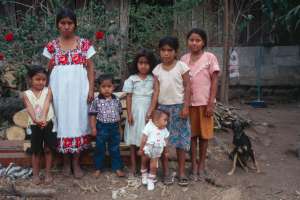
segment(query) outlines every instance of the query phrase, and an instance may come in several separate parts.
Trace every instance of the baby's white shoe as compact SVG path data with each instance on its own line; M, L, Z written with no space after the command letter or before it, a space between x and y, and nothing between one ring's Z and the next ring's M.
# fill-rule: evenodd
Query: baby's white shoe
M149 174L147 181L147 190L152 191L150 190L154 190L155 186L155 180L156 176L151 174Z
M154 190L155 186L153 179L148 179L147 182L147 190L152 191L150 190Z

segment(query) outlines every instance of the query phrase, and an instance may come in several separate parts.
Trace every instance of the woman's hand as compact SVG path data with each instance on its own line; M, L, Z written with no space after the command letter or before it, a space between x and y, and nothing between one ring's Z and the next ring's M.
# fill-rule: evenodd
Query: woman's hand
M205 112L206 116L206 117L210 117L213 116L214 112L215 104L214 102L209 102L207 106L206 107L206 114Z
M130 126L132 126L134 123L133 116L130 112L130 114L128 114L128 119L127 119Z
M180 113L180 117L183 118L187 118L189 114L189 108L186 106L184 106Z
M87 99L88 103L91 103L92 102L94 98L94 94L93 90L89 90L88 94L88 98Z

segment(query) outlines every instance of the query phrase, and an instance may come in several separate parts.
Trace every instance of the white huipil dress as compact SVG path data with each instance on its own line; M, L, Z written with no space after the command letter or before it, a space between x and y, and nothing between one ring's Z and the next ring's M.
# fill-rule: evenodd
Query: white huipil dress
M56 126L58 142L58 151L62 153L78 153L88 147L89 143L87 135L88 135L88 105L87 100L89 88L89 84L86 66L87 59L89 59L96 53L94 48L88 40L79 38L77 40L77 45L76 49L65 51L61 49L58 38L48 43L43 52L43 55L48 58L55 64L50 75L50 85L53 95L53 100L54 110L56 117Z

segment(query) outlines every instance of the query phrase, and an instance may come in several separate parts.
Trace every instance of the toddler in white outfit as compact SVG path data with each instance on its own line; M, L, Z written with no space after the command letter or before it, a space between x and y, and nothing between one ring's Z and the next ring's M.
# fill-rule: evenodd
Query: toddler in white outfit
M163 111L159 110L155 110L152 115L152 119L148 122L143 130L143 134L140 147L139 154L142 158L141 167L142 179L142 183L147 186L147 190L154 190L154 185L156 178L156 173L158 166L158 160L161 156L163 152L166 153L167 151L167 139L169 135L169 132L166 127L168 122L169 114ZM148 175L149 165L149 159L150 161L150 172Z

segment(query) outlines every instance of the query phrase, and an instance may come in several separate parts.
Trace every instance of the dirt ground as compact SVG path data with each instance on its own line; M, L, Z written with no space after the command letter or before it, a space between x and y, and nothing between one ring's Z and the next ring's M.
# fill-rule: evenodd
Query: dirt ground
M108 171L103 173L99 179L95 179L92 175L92 168L85 168L86 174L82 180L78 180L63 177L58 170L54 170L55 178L54 184L50 186L37 186L42 188L53 188L57 190L57 194L54 199L65 200L84 199L82 200L105 199L167 199L175 200L179 199L194 200L293 200L300 199L300 159L297 158L294 150L300 143L300 127L299 123L300 115L300 104L295 104L275 105L270 105L266 108L260 109L255 109L245 105L234 105L239 108L240 113L253 121L254 125L245 131L251 139L262 172L258 174L254 172L245 173L242 169L238 168L233 176L228 176L227 173L230 169L231 163L224 149L230 149L232 134L229 132L219 132L215 134L217 139L211 140L208 156L207 169L213 178L214 182L192 182L187 188L179 187L175 181L174 185L166 187L160 182L158 182L154 191L147 191L145 187L141 186L139 180L129 180L125 178L121 179L115 177L115 175ZM33 188L38 187L31 185L30 181L18 181L16 185L25 185ZM1 196L0 199L15 199L17 198ZM175 168L175 162L171 162L171 168ZM187 164L187 172L189 168L189 164Z

